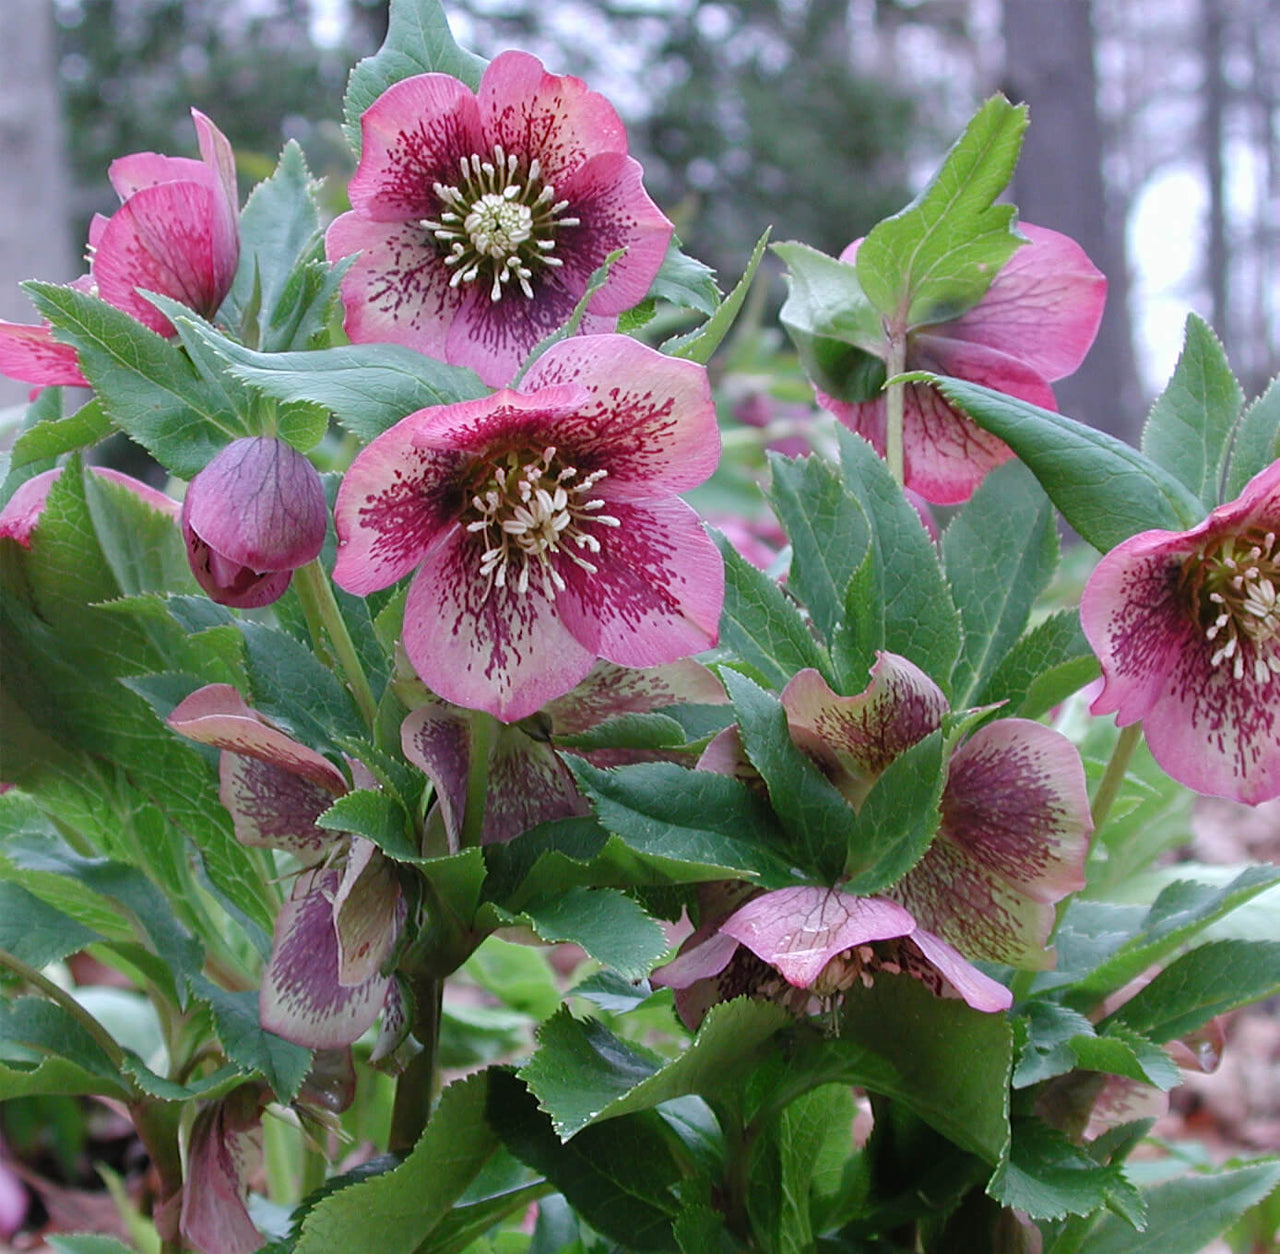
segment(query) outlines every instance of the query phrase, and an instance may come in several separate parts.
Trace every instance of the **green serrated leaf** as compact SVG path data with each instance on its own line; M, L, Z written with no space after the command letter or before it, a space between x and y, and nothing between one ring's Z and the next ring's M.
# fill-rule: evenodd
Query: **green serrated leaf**
M393 859L404 861L418 861L422 852L415 837L412 820L399 801L385 792L358 788L337 799L316 821L316 825L327 830L355 833L369 839Z
M1142 434L1141 452L1180 480L1208 511L1218 504L1218 492L1228 448L1245 397L1230 368L1223 346L1207 323L1192 313L1186 320L1184 345L1170 382L1153 406Z
M651 297L647 297L630 309L623 311L618 320L618 332L622 334L633 335L647 325L655 316L657 307L656 300Z
M454 40L442 5L436 0L391 0L386 39L377 53L360 61L351 72L344 100L344 131L356 157L361 153L360 116L386 89L402 79L422 73L437 72L452 75L474 90L478 87L486 62L481 58L460 48Z
M1012 715L1037 719L1098 676L1101 669L1080 627L1078 610L1059 610L1040 622L1017 641L1005 654L989 677L970 698L974 705L982 707L1004 702Z
M1234 435L1223 500L1232 500L1241 493L1248 480L1280 457L1280 377L1273 379L1263 394L1243 411Z
M70 288L33 282L26 285L38 309L78 350L81 369L98 393L107 416L172 472L184 478L192 478L227 442L248 434L239 418L222 407L218 389L199 378L181 349L105 302Z
M755 246L739 281L706 322L688 334L665 342L661 350L674 356L694 361L706 365L732 327L744 303L753 281L768 240L770 229L766 229Z
M15 470L31 463L97 444L113 431L113 424L96 396L70 416L47 419L27 428L15 441L11 452L10 469Z
M787 297L779 316L797 351L805 372L818 389L839 400L862 403L878 397L886 379L885 366L879 354L885 353L885 335L881 317L868 300L859 283L856 268L797 241L774 245L771 250L787 264Z
M1025 105L1015 106L999 94L986 100L950 151L932 182L907 208L873 228L861 244L856 259L857 276L871 304L903 330L954 319L977 303L1022 241L1015 231L1016 207L994 203L1013 175L1029 115Z
M48 904L17 884L0 881L0 948L38 970L101 939L101 935Z
M963 645L952 679L955 705L967 706L1003 660L1025 627L1034 603L1047 586L1057 564L1058 550L1054 508L1033 476L1021 463L1013 462L992 471L947 528L941 542L946 575L963 625Z
M725 536L712 530L712 535L724 559L726 586L720 629L720 643L758 671L772 687L781 690L797 671L809 667L817 669L830 681L830 663L795 604L775 582L739 555Z
M713 270L700 261L681 252L678 240L673 236L668 245L663 262L651 285L648 296L667 301L680 307L694 309L710 317L715 313L721 302L719 290L715 282Z
M570 736L557 736L554 741L558 747L586 750L615 748L619 749L656 750L683 747L688 741L684 727L676 719L660 713L638 713L617 716L606 720L583 732Z
M934 385L940 393L982 428L1003 439L1026 464L1074 530L1103 553L1140 531L1155 529L1185 531L1201 520L1205 511L1196 497L1171 474L1130 446L1104 432L997 391L958 379L915 375Z
M791 541L793 553L787 582L808 610L821 635L830 642L844 616L846 593L850 582L865 557L871 539L867 518L857 500L846 488L835 466L818 456L792 459L770 454L771 485L767 499Z

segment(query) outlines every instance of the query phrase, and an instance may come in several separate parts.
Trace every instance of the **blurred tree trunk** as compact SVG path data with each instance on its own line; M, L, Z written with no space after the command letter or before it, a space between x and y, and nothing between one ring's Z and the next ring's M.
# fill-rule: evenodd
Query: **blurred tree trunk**
M0 0L0 170L6 172L0 182L0 319L27 323L36 321L35 309L16 284L31 277L63 282L75 277L76 270L69 238L69 181L64 158L51 0ZM24 402L28 386L0 377L0 407Z
M1207 284L1211 294L1211 324L1228 346L1232 341L1224 167L1226 83L1223 70L1224 14L1220 0L1202 0L1201 11L1203 42L1203 60L1201 142L1205 176L1209 197L1209 234L1206 260Z
M1103 138L1097 110L1091 0L1003 0L1002 20L1005 45L1005 92L1013 99L1030 105L1031 123L1011 191L1024 220L1061 231L1078 241L1109 279L1107 306L1097 342L1079 372L1054 386L1062 411L1132 441L1138 436L1144 405L1135 369L1127 304L1128 280L1124 243L1125 205L1113 202L1103 181Z

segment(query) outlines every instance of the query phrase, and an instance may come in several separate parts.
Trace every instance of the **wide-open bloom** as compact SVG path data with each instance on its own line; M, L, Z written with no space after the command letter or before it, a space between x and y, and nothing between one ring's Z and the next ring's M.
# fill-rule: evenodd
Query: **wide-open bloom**
M329 513L319 473L305 455L278 438L245 437L228 444L193 479L183 500L181 522L191 569L202 588L216 602L242 608L260 607L276 601L287 590L293 570L315 559L323 545Z
M1050 383L1076 371L1096 337L1105 302L1106 280L1073 239L1051 230L1020 222L1019 229L1031 242L1017 249L978 303L954 320L911 329L907 335L906 370L926 370L978 383L1050 410L1057 409ZM932 504L952 504L968 500L988 471L1013 455L1002 441L982 430L926 385L905 385L903 443L905 483ZM881 455L885 454L886 412L884 397L859 403L841 401L819 392L817 399L845 425L871 442ZM862 240L853 241L839 259L852 264Z
M949 759L937 835L920 861L882 894L904 905L921 924L972 957L1033 969L1049 966L1053 958L1045 947L1055 921L1054 903L1083 886L1088 837L1092 829L1083 767L1077 750L1063 735L1031 720L1010 718L986 724L966 739ZM814 669L798 672L781 696L793 741L812 758L856 810L892 760L941 726L948 703L938 686L905 657L881 652L866 690L853 697L837 696ZM749 770L734 739L726 734L710 745L699 766L727 773Z
M505 384L532 346L566 321L594 271L612 250L626 250L588 306L584 331L612 330L616 315L642 300L661 265L673 227L643 191L641 166L628 155L624 127L610 103L575 77L551 75L532 55L509 50L489 63L476 94L452 76L434 73L407 78L391 86L361 117L362 154L348 190L353 209L335 220L325 236L329 260L360 254L342 282L346 332L354 342L393 341L474 370L492 387Z
M76 283L164 336L173 334L172 323L138 292L140 288L174 298L206 317L214 315L232 285L239 259L238 206L233 152L227 139L204 114L192 109L201 155L199 160L143 152L120 157L109 166L108 177L123 203L109 219L96 214L89 228L89 274ZM75 348L55 341L48 326L26 326L0 322L0 374L40 385L88 385L79 370Z
M64 467L57 467L32 477L19 486L0 512L0 536L12 539L25 548L30 548L32 535L44 511L50 491L63 472ZM177 519L180 507L178 502L138 479L108 467L89 466L90 472L102 479L127 488L152 509Z
M878 897L861 898L832 888L805 885L780 889L754 896L723 919L702 925L673 961L653 973L653 984L675 988L677 1009L686 1025L695 1029L711 1004L744 994L778 1001L800 1014L808 1011L815 999L829 999L860 984L870 984L879 972L911 974L943 996L958 996L976 1009L990 1012L1009 1008L1012 1000L1010 990L971 966L947 941L919 927L911 913L897 902Z
M1091 707L1093 714L1115 713L1121 726L1143 719L1145 736L1154 758L1171 777L1197 791L1257 804L1280 795L1280 461L1276 461L1253 478L1235 500L1215 508L1203 522L1186 532L1148 531L1129 538L1104 556L1090 577L1080 602L1082 627L1102 666L1104 688Z
M563 340L535 362L520 392L502 390L484 399L416 411L373 441L353 462L338 493L334 514L339 544L334 580L359 596L387 586L418 568L406 601L402 644L427 688L457 705L488 711L507 723L521 719L576 686L598 658L633 667L656 666L703 650L715 643L723 594L722 562L694 512L674 495L701 483L716 466L720 440L705 370L659 353L623 335Z
M213 683L192 693L171 712L167 723L180 734L220 749L220 799L232 816L237 838L246 845L275 848L293 854L302 866L291 895L276 920L273 948L260 991L261 1026L310 1049L335 1049L352 1043L373 1023L389 997L395 998L393 981L379 972L399 933L405 909L395 871L371 841L318 827L314 821L350 788L343 773L323 755L289 737L248 706L233 686ZM349 764L356 787L374 787L374 781L358 762Z
M522 724L501 727L489 738L484 813L479 837L482 844L504 842L545 821L589 813L589 807L556 749L556 739L577 736L623 715L649 712L678 703L723 704L727 697L713 673L689 658L662 666L638 671L599 661L572 691L543 705L534 727ZM449 849L459 848L473 751L472 713L422 692L408 693L404 683L396 683L397 695L416 706L403 722L401 736L404 755L433 781L437 803L427 822L440 822ZM575 750L601 767L647 760L679 758L679 753L648 750Z

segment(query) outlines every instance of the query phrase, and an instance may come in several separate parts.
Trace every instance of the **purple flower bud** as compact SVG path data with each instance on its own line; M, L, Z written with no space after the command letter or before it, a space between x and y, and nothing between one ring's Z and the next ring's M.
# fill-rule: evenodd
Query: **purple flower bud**
M306 456L277 438L240 438L226 447L192 480L183 503L181 524L192 570L201 587L218 603L243 608L261 607L276 601L286 590L293 570L316 558L324 542L328 509L320 477Z

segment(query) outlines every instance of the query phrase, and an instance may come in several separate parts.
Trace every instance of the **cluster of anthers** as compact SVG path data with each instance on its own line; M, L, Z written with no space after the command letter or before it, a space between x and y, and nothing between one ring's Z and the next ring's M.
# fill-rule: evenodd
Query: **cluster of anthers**
M1235 679L1243 678L1246 664L1244 643L1252 644L1254 680L1265 685L1273 675L1280 675L1280 602L1276 586L1280 585L1280 558L1275 531L1225 539L1214 552L1201 553L1193 563L1206 639L1216 645L1210 661L1213 666L1229 662Z
M483 278L490 282L490 297L495 303L514 282L527 298L534 295L531 282L542 270L560 268L564 261L554 255L557 230L581 224L579 218L561 216L570 202L556 199L554 185L543 182L540 161L535 157L522 173L520 157L496 144L491 161L474 154L460 159L460 178L455 186L436 182L432 187L442 206L437 218L422 219L420 223L448 253L443 262L452 269L451 288Z
M608 473L602 468L581 476L575 466L556 467L557 448L549 445L535 458L526 453L509 453L506 465L495 466L486 484L472 496L470 504L477 516L465 524L469 533L483 533L487 546L481 556L480 575L491 579L490 587L513 586L521 595L529 590L532 570L537 572L541 591L551 599L567 586L554 561L561 556L593 575L598 569L586 554L600 553L600 541L584 524L616 529L620 520L601 511L607 503L588 494Z

